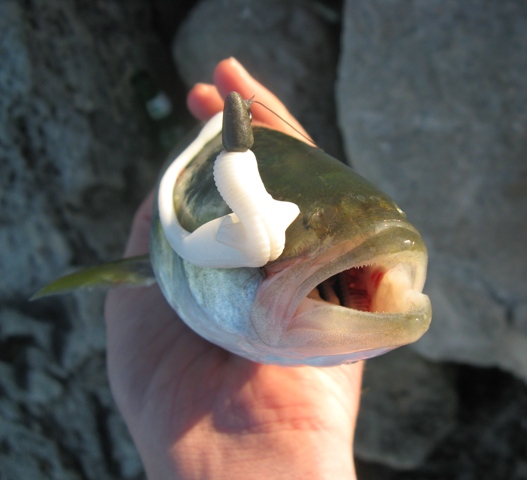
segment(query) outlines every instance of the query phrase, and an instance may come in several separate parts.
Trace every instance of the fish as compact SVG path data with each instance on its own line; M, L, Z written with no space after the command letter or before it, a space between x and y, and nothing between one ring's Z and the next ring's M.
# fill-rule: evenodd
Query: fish
M205 339L231 352L256 362L284 365L332 366L371 358L416 341L428 330L432 316L430 300L422 291L425 284L428 256L424 240L395 201L351 168L318 148L287 134L262 126L246 127L250 119L250 102L233 95L224 108L235 110L215 116L188 142L176 148L167 167L161 175L151 229L149 255L127 259L77 272L51 283L38 292L34 298L66 292L72 289L101 286L158 284L166 300L188 326ZM248 151L255 157L252 173L242 174L228 170L227 182L233 174L246 190L242 199L221 191L217 162L226 149L243 162ZM231 145L240 143L239 137L231 137L232 130L241 134L241 152ZM262 258L253 259L253 252L264 253ZM254 174L257 178L254 185L249 177ZM242 226L247 217L251 227ZM248 210L251 201L256 211Z

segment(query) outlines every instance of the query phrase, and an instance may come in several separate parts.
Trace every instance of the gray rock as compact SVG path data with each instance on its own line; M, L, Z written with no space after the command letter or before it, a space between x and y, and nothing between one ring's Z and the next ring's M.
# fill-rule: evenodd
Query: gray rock
M523 335L527 335L527 302L519 304L516 308L515 313L514 324L520 331Z
M40 301L29 304L26 299L45 283L74 268L120 257L134 210L154 183L163 158L156 142L157 125L148 116L144 95L136 81L139 76L154 78L149 53L162 48L151 29L149 5L141 0L73 3L56 0L30 3L14 0L0 2L0 258L0 477L10 479L62 479L139 478L142 467L130 438L112 402L106 377L104 326L102 319L103 294Z
M0 311L0 341L4 343L21 338L31 338L32 343L43 350L51 351L53 347L53 330L52 326L44 322L39 321L12 308L2 308Z
M131 45L126 35L134 29L125 19L143 6L127 7L129 12L109 9L102 12L77 10L60 2L52 2L24 11L18 2L8 0L0 5L2 72L0 76L0 144L0 183L0 244L3 250L17 253L0 257L0 268L11 275L0 278L0 299L21 293L27 297L37 288L60 273L72 262L85 263L120 254L133 209L150 184L155 182L156 168L147 158L153 152L149 137L151 127L139 103L132 81L134 74L148 69L145 47ZM134 33L149 42L146 25L137 24ZM146 180L142 188L131 189L140 177ZM108 38L97 34L97 29L114 33ZM63 24L64 29L56 33L54 25Z
M525 106L527 99L527 4L514 1L441 1L419 2L358 0L346 2L338 91L338 113L347 151L358 170L393 196L424 235L430 250L430 275L428 285L434 311L433 326L417 350L433 358L462 361L480 365L500 365L527 380L527 338L522 321L527 300L527 276L523 267L527 261L527 225L522 212L527 212L527 174L525 132L527 128Z
M263 2L256 0L230 0L226 1L202 0L194 8L182 26L174 41L173 48L178 69L189 87L198 82L212 82L211 74L215 65L221 60L234 56L261 82L281 99L321 147L333 155L342 157L340 139L336 125L333 95L338 46L337 39L333 33L337 25L329 10L321 10L316 2L301 0L286 2L275 0Z
M61 462L62 453L59 446L48 438L45 433L33 431L21 425L4 420L0 416L0 429L3 439L8 439L9 448L0 450L0 471L3 480L36 479L52 478L57 479L79 480L84 477L80 472L76 472L73 465L69 466Z
M454 386L447 371L444 367L424 360L407 348L403 348L367 362L364 377L362 398L355 439L355 453L360 459L383 464L399 469L413 469L423 464L427 457L456 425L457 398Z
M80 291L72 293L67 300L68 309L71 313L70 320L73 325L72 329L64 339L61 350L61 365L67 371L75 370L87 360L94 355L105 353L106 344L105 325L103 315L103 304L106 293L104 290L95 291L85 292Z
M429 358L437 360L447 359L487 367L496 366L512 372L527 382L527 336L520 322L515 322L508 318L509 312L507 307L494 296L487 285L469 267L468 262L453 263L452 259L436 255L436 268L430 270L428 292L432 299L435 317L427 334L414 345L415 350ZM520 314L521 308L514 312Z
M7 273L0 277L0 300L25 290L29 295L28 285L35 285L35 272L54 270L64 268L70 254L67 244L56 230L43 202L42 189L39 189L31 170L28 155L27 123L31 118L31 89L35 72L31 64L31 51L25 40L25 18L22 10L17 2L9 0L0 4L0 57L3 61L0 73L0 146L0 245L7 254L0 256L0 271Z
M525 478L525 466L527 459L524 439L527 432L527 385L512 376L496 368L486 369L460 365L450 365L446 371L456 387L458 409L455 428L450 431L421 467L414 469L394 470L372 463L358 462L358 477L362 480L377 480L470 479L509 479L520 480Z

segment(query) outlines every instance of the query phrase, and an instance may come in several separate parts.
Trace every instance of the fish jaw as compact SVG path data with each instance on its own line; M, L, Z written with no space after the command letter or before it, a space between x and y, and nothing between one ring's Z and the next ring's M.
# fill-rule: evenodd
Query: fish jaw
M261 340L273 350L286 352L300 362L316 365L330 365L356 361L379 355L393 349L417 341L427 330L431 320L431 305L428 297L421 292L426 278L427 250L419 234L408 222L384 222L375 229L376 233L368 238L359 238L326 248L309 259L304 258L283 264L278 263L268 269L267 276L258 289L251 313L251 321Z

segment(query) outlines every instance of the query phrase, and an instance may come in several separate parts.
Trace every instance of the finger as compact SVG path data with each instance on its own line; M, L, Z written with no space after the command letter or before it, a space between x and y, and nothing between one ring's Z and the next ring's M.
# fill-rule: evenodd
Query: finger
M232 91L237 91L244 98L250 99L254 96L254 100L261 102L293 126L303 134L308 136L308 134L277 97L250 75L245 69L236 59L231 57L220 62L217 66L213 75L215 84L220 94L224 97ZM302 139L298 134L273 113L256 103L251 108L254 119L263 123L271 127Z
M147 254L149 251L149 237L152 218L152 213L154 198L154 190L152 190L144 200L135 214L129 238L125 249L124 256L128 257Z
M192 88L187 97L187 105L190 111L198 120L207 121L215 114L223 110L223 100L215 86L210 84L198 83Z

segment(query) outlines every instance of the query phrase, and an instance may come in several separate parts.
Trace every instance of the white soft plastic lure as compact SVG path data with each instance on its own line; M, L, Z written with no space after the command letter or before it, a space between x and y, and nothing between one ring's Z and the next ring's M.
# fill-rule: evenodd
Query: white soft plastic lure
M158 193L159 215L165 236L176 253L187 261L203 267L216 268L261 267L279 257L285 247L285 233L287 228L299 214L300 210L294 203L275 200L266 190L259 173L256 157L250 149L252 142L249 105L235 91L226 98L225 115L228 121L223 123L224 113L220 112L209 121L197 137L170 165L161 180ZM190 233L181 226L175 211L173 190L179 176L205 144L221 133L223 124L234 121L241 124L238 131L251 132L243 137L234 134L227 138L228 127L223 129L224 150L219 154L214 163L214 181L220 195L233 212L210 221Z

